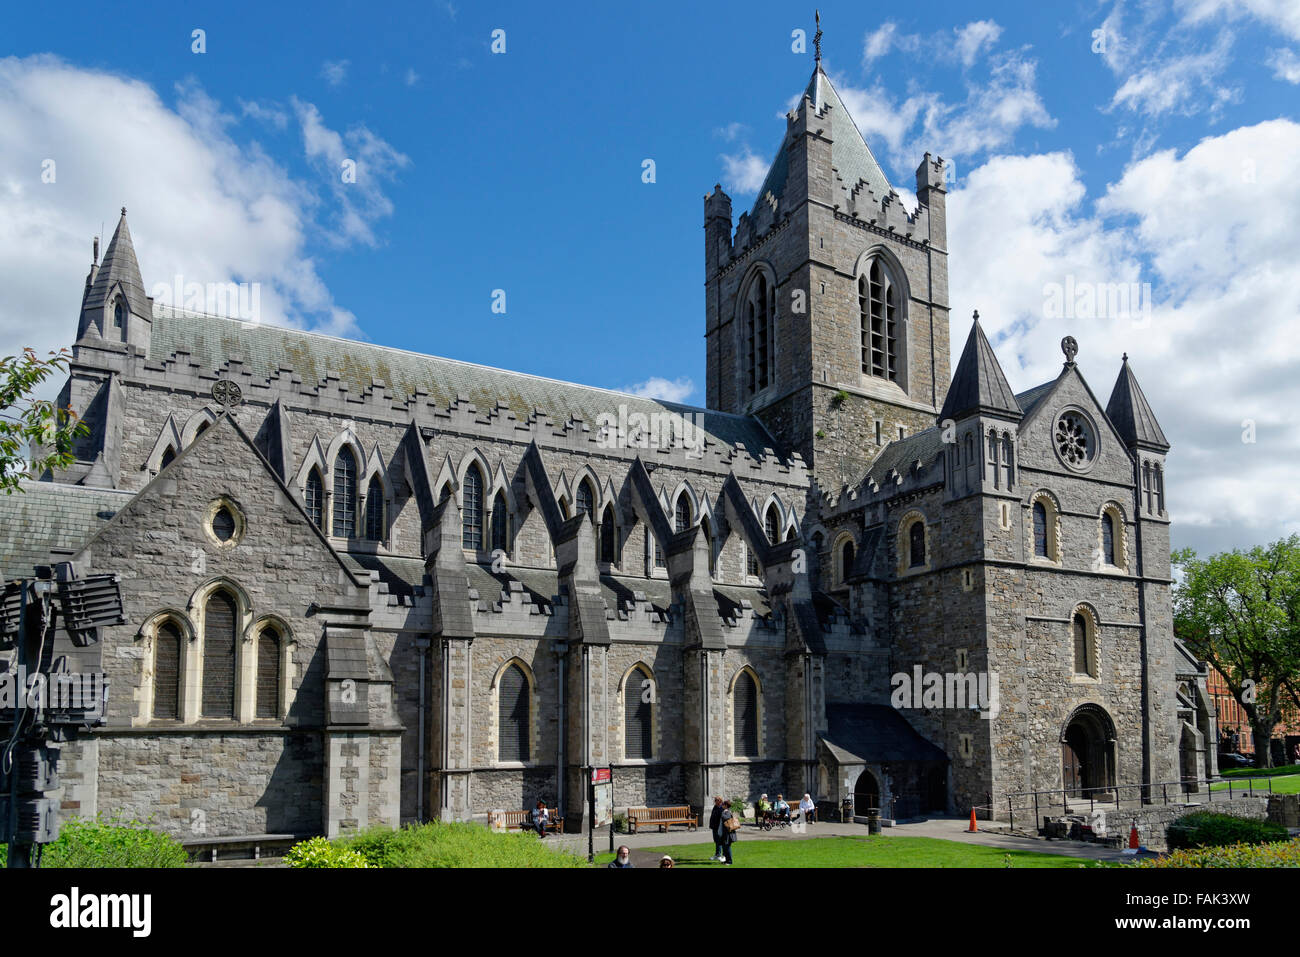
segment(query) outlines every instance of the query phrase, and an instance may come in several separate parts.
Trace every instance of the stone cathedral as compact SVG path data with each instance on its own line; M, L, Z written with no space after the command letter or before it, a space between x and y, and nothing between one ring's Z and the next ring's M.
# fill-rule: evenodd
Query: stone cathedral
M89 424L73 466L0 500L0 572L29 577L35 565L70 562L79 575L118 572L128 620L85 651L111 680L106 723L63 749L63 814L122 813L152 821L178 836L302 835L437 818L481 820L546 799L574 830L585 820L589 768L612 768L616 809L784 794L882 808L888 817L967 812L1036 788L1102 795L1120 786L1203 777L1214 771L1214 728L1202 668L1173 637L1165 463L1170 446L1126 359L1104 401L1091 388L1071 338L1057 377L1016 393L979 323L950 317L943 161L926 154L916 172L916 211L907 211L818 63L752 208L737 217L720 186L704 198L707 410L364 343L163 307L148 297L125 215L86 279L68 380L60 398ZM950 322L966 337L953 369Z

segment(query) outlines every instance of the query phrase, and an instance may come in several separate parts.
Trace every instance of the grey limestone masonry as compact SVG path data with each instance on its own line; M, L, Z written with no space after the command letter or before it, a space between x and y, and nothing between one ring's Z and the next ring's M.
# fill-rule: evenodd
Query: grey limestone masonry
M546 800L576 829L584 822L588 768L612 767L616 806L686 804L705 810L714 794L753 801L763 792L837 800L861 791L900 813L1000 811L1017 791L1065 788L1081 794L1213 773L1213 755L1178 742L1216 739L1205 696L1180 700L1175 682L1202 683L1205 671L1172 636L1165 436L1126 362L1104 407L1083 370L1100 372L1104 357L1067 355L1058 377L1015 395L977 321L956 363L950 350L944 163L920 157L915 211L905 210L819 67L789 119L783 144L753 207L736 217L720 186L705 197L706 410L305 332L175 311L148 301L124 215L101 263L92 264L64 396L91 427L71 467L0 501L4 574L23 575L50 559L121 576L127 624L105 629L95 651L112 681L108 723L65 750L64 813L128 812L189 840L266 833L328 833L432 819L479 819ZM895 700L896 677L917 674L997 676L994 713L940 699ZM630 722L648 721L649 753L629 753ZM129 314L123 330L111 327L115 303Z

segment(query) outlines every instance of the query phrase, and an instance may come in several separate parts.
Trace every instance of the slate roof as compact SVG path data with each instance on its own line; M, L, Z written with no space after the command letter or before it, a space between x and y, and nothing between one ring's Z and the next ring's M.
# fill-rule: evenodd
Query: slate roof
M803 95L809 98L819 112L829 109L832 166L836 169L840 180L839 184L846 197L843 208L848 208L848 195L864 179L878 201L894 192L883 170L872 153L828 77L818 64ZM771 165L754 205L755 210L770 191L778 200L782 197L788 173L787 150L790 139L786 136Z
M1106 408L1106 413L1126 443L1164 450L1168 450L1170 446L1125 356L1120 373Z
M901 474L905 474L916 461L920 461L923 467L928 467L943 452L942 430L936 426L891 442L885 446L868 470L867 477L873 479L879 484L883 484L886 475L892 468Z
M1057 380L1053 379L1032 388L1016 395L1016 399L1025 416L1029 416L1034 409L1047 395L1055 385Z
M267 379L281 369L292 369L308 387L321 383L329 372L359 398L377 381L384 383L393 399L401 401L418 389L428 393L431 400L446 408L462 395L485 414L502 401L520 420L539 408L558 426L575 414L595 433L601 413L617 417L620 405L626 405L628 413L671 413L702 417L707 440L727 448L741 443L757 458L768 448L778 450L777 443L758 419L647 398L316 333L232 319L183 312L159 305L154 308L150 350L153 360L168 358L178 350L188 352L192 361L208 374L224 368L228 359L240 359L246 372Z
M841 764L859 763L872 764L905 761L947 761L947 756L942 750L919 734L896 709L887 705L826 702L828 728L821 740Z
M76 549L100 529L122 507L132 498L134 493L115 490L26 481L21 484L24 491L0 496L0 578L32 577L34 564L48 564L52 548Z
M994 352L977 318L973 323L940 415L940 419L957 419L968 413L991 413L1020 417L1022 410L1004 375Z

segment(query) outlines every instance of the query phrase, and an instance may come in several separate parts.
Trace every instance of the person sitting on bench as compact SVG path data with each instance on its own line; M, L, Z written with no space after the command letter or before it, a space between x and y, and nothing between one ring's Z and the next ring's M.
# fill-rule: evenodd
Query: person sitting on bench
M765 828L770 827L772 815L772 806L768 799L768 795L764 792L760 797L755 809L757 822L760 826Z
M773 815L776 821L786 824L790 824L790 806L784 800L782 794L778 794L775 804L773 806Z
M805 793L799 804L799 809L803 816L805 823L814 823L816 819L816 804L811 798L809 793Z
M541 838L545 838L546 836L550 815L544 800L539 799L536 807L532 813L532 826L537 831Z

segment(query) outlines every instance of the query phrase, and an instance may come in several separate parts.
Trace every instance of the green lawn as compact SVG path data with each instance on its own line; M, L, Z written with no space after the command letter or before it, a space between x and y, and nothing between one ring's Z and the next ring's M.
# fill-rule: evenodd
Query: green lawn
M1300 765L1295 764L1264 769L1250 768L1237 768L1225 770L1221 770L1221 775L1226 778L1258 777L1287 776L1300 773Z
M842 868L846 867L917 868L950 867L975 868L1070 868L1085 865L1096 866L1097 862L1086 859L1016 850L1010 851L986 845L968 844L932 838L875 836L871 837L834 837L797 840L740 840L733 848L734 866L738 868ZM648 848L658 856L669 854L679 866L722 867L707 860L713 849L712 844L691 844ZM596 856L597 866L605 866L614 856L606 853Z
M1252 789L1256 793L1263 792L1268 793L1270 785L1266 778L1271 779L1271 793L1286 794L1300 793L1300 773L1288 772L1289 769L1267 769L1276 772L1280 771L1283 773L1268 773L1264 770L1238 769L1242 772L1254 772L1248 773L1225 772L1224 776L1232 778L1231 782L1226 781L1210 785L1212 791L1227 791L1230 783L1234 795L1238 793L1249 793ZM1248 786L1246 778L1254 778L1254 784Z

